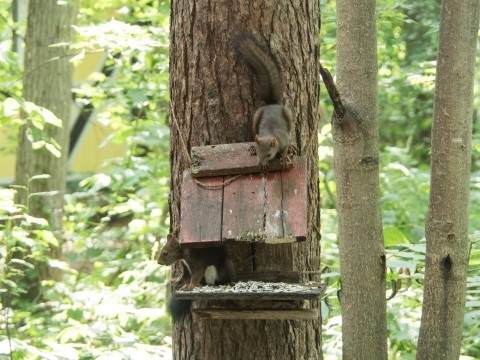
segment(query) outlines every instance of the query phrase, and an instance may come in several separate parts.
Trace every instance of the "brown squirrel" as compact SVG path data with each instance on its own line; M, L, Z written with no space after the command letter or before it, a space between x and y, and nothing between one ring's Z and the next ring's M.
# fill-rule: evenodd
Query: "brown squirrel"
M290 133L293 127L292 115L287 107L282 104L283 79L278 66L270 53L264 50L251 35L241 32L234 37L232 43L237 55L244 59L253 69L259 81L260 97L264 104L254 114L252 130L256 145L256 149L253 149L252 153L256 153L260 166L265 169L268 169L268 162L280 153L280 161L285 166L291 162L289 155L290 145Z
M166 243L160 252L158 263L162 265L171 265L177 261L181 261L190 274L190 283L183 286L182 289L190 290L202 284L213 285L225 284L235 280L236 274L234 263L228 254L224 246L220 246L199 248L194 248L188 247L182 248L177 240L172 234L168 234Z
M158 263L162 265L171 265L178 261L182 262L184 274L181 279L184 279L186 269L190 274L190 282L180 288L190 290L202 284L213 285L227 284L234 281L236 276L236 270L233 262L226 250L224 246L217 247L191 248L190 247L182 248L176 238L172 234L168 234L166 243L160 251ZM174 320L178 320L182 318L190 312L191 300L180 300L172 296L167 305L167 310Z

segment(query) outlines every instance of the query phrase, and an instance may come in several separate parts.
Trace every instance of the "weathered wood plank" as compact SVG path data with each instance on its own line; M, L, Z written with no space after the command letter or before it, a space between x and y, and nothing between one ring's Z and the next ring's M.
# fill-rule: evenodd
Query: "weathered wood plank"
M306 161L305 157L293 157L294 168L287 171L275 171L266 173L245 175L229 183L224 183L232 177L216 177L193 179L188 171L185 172L182 188L182 214L179 240L182 244L203 245L224 240L231 240L271 244L289 243L301 240L305 240L307 232L307 219L306 215L308 203L307 190ZM210 186L220 186L216 190L200 186L197 182ZM222 189L221 184L227 184Z
M222 204L223 202L223 189L206 189L194 182L188 169L183 173L183 179L181 199L181 215L180 242L184 244L205 243L217 242L221 241ZM215 177L211 178L204 178L200 181L207 186L217 186L223 183L223 177Z
M310 320L319 318L319 311L316 309L290 310L249 310L227 309L194 309L193 312L200 317L204 318L213 319L240 320Z
M247 143L242 143L222 144L198 147L192 147L191 154L192 164L191 169L193 178L219 176L235 174L250 174L263 172L263 170L258 164L257 156L252 156L250 152L250 148L255 146L255 142L249 142ZM269 171L276 171L285 170L278 158L269 162Z
M282 193L283 223L284 237L290 237L294 238L298 241L302 241L306 239L307 229L307 208L308 204L307 185L308 181L307 176L307 166L305 157L293 157L294 168L289 171L282 172Z
M266 176L265 191L266 195L265 210L265 242L267 242L271 239L275 239L284 238L282 198L282 172L269 172Z
M243 176L227 186L224 190L222 239L233 240L248 237L250 242L252 236L263 231L265 193L261 174L253 174Z

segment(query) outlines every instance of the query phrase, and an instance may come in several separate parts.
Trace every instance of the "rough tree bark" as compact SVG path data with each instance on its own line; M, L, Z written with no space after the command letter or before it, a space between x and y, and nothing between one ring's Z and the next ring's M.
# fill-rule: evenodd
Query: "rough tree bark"
M28 21L25 43L25 52L23 94L26 100L48 109L64 122L62 128L45 124L45 131L60 144L62 151L61 157L56 157L44 148L34 150L31 143L27 138L27 130L32 127L27 118L26 125L20 129L18 141L15 183L22 186L28 186L28 192L19 190L17 195L17 202L26 205L28 200L30 215L47 219L60 244L63 224L63 213L64 195L66 183L66 161L68 153L69 125L70 108L72 103L71 99L72 65L66 55L66 47L51 47L52 44L69 43L73 37L73 30L71 26L74 20L76 12L76 6L75 1L58 2L57 0L29 0ZM49 278L54 274L49 267L39 269L41 278ZM40 174L49 174L51 178L33 181L28 184L27 179ZM59 257L62 249L58 247L52 247L52 256ZM28 194L54 192L44 196L35 196L28 199Z
M358 0L356 1L337 1L337 83L345 108L343 113L335 111L333 121L334 159L337 183L340 261L343 350L343 359L387 359L385 281L385 254L380 209L377 102L377 68L375 0Z
M480 0L443 0L440 24L434 111L432 130L431 186L429 207L426 228L426 237L427 241L424 300L418 346L417 359L459 359L465 301L466 279L468 263L468 205L470 181L473 87L475 75L475 56L479 23L480 7Z
M182 171L189 166L188 152L192 146L253 141L250 131L253 112L260 104L255 97L254 74L245 64L236 60L230 44L231 38L240 28L250 32L268 45L284 70L286 86L284 97L286 104L292 109L295 121L293 140L308 160L309 184L309 235L307 241L298 244L238 246L231 247L240 270L258 270L299 271L303 280L319 280L320 261L318 172L317 167L317 134L318 106L319 14L318 1L274 1L236 2L221 0L213 2L205 0L194 1L181 0L172 2L171 15L171 55L170 63L171 127L171 209L172 229L179 224ZM174 358L179 359L321 359L321 321L211 320L207 320L191 315L174 324ZM310 302L309 307L318 308L318 302ZM201 302L195 301L194 308Z

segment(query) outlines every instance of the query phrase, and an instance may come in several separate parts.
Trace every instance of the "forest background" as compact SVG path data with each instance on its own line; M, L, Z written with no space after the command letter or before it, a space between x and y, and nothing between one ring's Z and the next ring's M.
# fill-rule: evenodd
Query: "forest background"
M169 151L168 40L170 6L168 1L81 0L77 22L74 64L87 52L104 51L108 54L107 65L116 70L115 82L103 73L92 74L91 81L73 89L75 102L92 104L98 111L97 118L110 122L116 131L105 140L127 145L126 156L108 161L100 173L69 177L64 220L64 259L51 259L46 249L54 237L38 219L25 217L27 210L14 203L14 191L20 191L4 183L0 190L0 294L2 298L0 317L0 358L11 355L13 359L126 359L171 358L171 325L164 304L168 286L168 268L158 266L154 256L168 234ZM414 359L420 323L425 244L425 217L427 212L430 174L430 140L440 7L439 0L408 1L378 0L377 6L379 82L380 172L384 234L387 254L389 359ZM326 91L322 87L319 144L319 158L322 217L322 269L328 287L322 303L324 357L328 359L341 358L341 319L338 299L339 277L335 186L330 119L332 110ZM470 203L469 234L471 246L462 353L465 357L480 358L480 346L477 339L480 331L480 159L480 74L475 80L473 151ZM16 52L12 51L12 35L25 33L25 22L15 23L12 18L12 1L0 0L0 130L10 135L11 141L0 149L0 155L14 152L21 120L11 115L19 112L17 98L21 97L23 71ZM334 75L336 50L335 0L322 2L321 61ZM46 263L63 271L63 281L43 280L40 295L29 298L29 280L37 274L30 261ZM15 246L32 249L22 261L13 264L7 255ZM16 222L21 213L26 221ZM36 221L43 227L30 227Z

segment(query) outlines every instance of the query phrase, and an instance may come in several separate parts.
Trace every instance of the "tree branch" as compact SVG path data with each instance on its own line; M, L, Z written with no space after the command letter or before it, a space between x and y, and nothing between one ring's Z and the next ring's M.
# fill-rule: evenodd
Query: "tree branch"
M333 80L332 76L329 71L325 68L319 62L320 69L320 73L322 77L324 83L327 89L329 96L332 101L334 109L337 119L341 119L345 116L346 112L345 106L344 106L339 92Z

